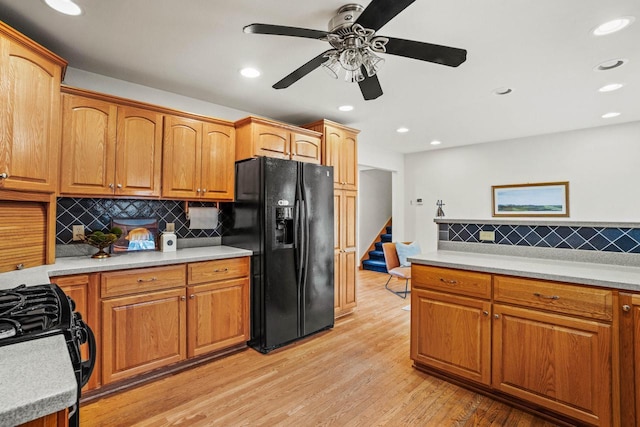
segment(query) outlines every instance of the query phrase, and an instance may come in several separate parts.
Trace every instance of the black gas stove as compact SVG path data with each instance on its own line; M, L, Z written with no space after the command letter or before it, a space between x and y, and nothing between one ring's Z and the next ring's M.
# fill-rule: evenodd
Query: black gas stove
M22 285L11 289L0 290L0 346L12 344L24 341L37 339L58 334L64 335L78 385L78 392L76 404L69 410L69 426L79 426L79 414L78 407L81 389L88 381L95 365L95 356L96 352L95 339L91 330L82 319L80 314L75 311L75 303L56 284L45 284L33 286L26 286ZM89 358L83 362L80 351L80 346L88 342L89 350Z

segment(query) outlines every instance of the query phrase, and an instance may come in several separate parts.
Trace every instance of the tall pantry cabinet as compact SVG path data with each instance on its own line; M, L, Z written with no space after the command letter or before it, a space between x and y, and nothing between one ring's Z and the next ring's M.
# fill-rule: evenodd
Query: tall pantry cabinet
M323 141L322 145L323 149L322 164L334 167L335 245L334 249L335 263L335 316L338 317L352 312L356 305L356 282L355 278L357 258L356 247L357 183L357 136L359 131L328 120L322 120L302 126L322 133Z

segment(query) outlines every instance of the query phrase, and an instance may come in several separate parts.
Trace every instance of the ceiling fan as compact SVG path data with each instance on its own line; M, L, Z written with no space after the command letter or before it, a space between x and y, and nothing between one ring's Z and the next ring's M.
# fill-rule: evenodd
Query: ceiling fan
M383 94L379 81L376 74L384 60L375 53L384 53L406 57L453 67L457 67L466 60L467 50L421 42L376 35L378 30L416 0L372 0L367 7L352 3L341 7L329 23L329 31L256 23L245 26L243 31L247 33L291 36L315 39L329 42L332 48L320 54L273 85L276 90L288 87L317 68L321 66L331 75L336 78L344 71L346 80L358 83L365 100L375 99Z

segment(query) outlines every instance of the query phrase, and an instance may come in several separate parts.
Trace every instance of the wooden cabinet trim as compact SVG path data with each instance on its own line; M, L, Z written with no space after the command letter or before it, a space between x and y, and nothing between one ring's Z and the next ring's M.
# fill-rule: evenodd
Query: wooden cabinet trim
M35 52L39 55L57 64L61 67L61 80L63 79L66 72L66 68L68 64L66 60L32 40L28 38L2 21L0 21L0 34L10 39L14 42L22 45L26 48Z

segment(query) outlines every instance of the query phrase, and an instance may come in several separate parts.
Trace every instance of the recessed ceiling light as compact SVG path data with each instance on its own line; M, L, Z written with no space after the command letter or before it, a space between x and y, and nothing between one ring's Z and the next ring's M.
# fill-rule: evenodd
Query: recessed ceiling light
M441 143L441 141L435 140L434 140L430 142L430 145L440 145Z
M349 105L343 105L338 107L339 110L345 112L351 111L355 108L353 106Z
M635 19L633 16L625 16L620 18L615 19L602 24L595 28L591 33L597 36L607 35L621 30L633 23Z
M59 12L67 15L76 16L82 13L81 8L77 4L70 0L44 0L47 5L53 9Z
M496 95L506 95L511 93L514 91L510 88L506 87L502 87L500 88L494 89L493 93Z
M248 78L256 78L261 75L260 71L254 68L248 67L240 70L240 74L245 77Z
M409 129L405 127L401 127L396 130L399 133L406 133L410 130Z
M622 58L618 58L620 59L614 59L605 61L597 65L594 69L596 71L606 71L620 67L624 65L628 62L628 59Z
M623 84L619 83L611 83L613 84L608 84L598 89L600 93L601 92L611 92L619 89L623 87Z
M607 113L602 115L601 117L606 119L611 118L617 117L618 116L622 114L618 112L609 112Z

